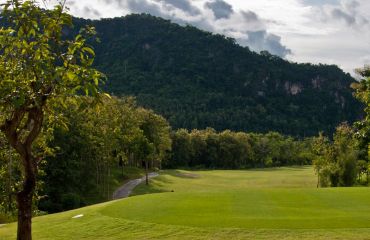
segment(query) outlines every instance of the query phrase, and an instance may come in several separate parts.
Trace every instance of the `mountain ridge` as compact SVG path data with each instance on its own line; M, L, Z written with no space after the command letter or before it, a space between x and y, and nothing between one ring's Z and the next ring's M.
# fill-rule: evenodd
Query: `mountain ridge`
M330 134L340 122L346 121L351 123L361 117L361 105L353 98L350 86L356 80L334 65L318 65L293 63L270 54L265 51L259 54L237 44L234 39L200 30L192 26L181 26L170 21L144 14L134 14L118 18L95 20L73 19L77 28L87 24L95 26L101 43L93 44L96 52L95 67L107 74L108 79L105 90L115 95L134 95L140 105L151 108L166 117L174 128L201 128L212 127L218 130L226 129L259 132L275 131L296 136L311 136L321 131Z

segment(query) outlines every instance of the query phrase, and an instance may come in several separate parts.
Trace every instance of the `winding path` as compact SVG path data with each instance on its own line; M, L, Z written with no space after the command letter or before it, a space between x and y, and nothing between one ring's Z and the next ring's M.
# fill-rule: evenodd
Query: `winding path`
M125 198L129 196L134 188L141 183L145 181L145 175L144 177L137 179L131 180L125 184L123 185L114 192L112 198L115 199ZM148 174L148 178L150 179L158 176L159 174L155 172L153 172Z

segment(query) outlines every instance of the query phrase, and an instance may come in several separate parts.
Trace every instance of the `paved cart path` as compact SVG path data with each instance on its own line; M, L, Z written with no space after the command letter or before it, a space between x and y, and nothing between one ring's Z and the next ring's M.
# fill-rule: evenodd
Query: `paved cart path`
M141 183L145 181L145 175L144 177L137 179L131 180L125 184L123 185L114 192L112 198L115 199L125 198L129 196L134 188ZM153 172L148 174L148 178L150 179L154 177L157 177L159 174L155 172Z

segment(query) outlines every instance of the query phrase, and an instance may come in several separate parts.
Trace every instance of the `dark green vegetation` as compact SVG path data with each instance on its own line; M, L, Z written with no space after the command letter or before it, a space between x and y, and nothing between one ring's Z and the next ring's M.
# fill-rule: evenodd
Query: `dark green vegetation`
M332 144L329 139L325 138L326 145L321 143L323 136L300 140L273 132L262 134L229 131L217 132L213 129L187 131L183 129L172 131L166 120L153 112L136 106L133 99L104 98L97 104L93 104L93 99L85 97L70 97L63 102L70 107L66 108L61 106L54 109L55 113L63 117L64 124L53 126L52 134L47 142L47 148L49 153L41 165L41 172L36 202L39 210L46 211L50 213L67 210L111 199L112 193L118 186L128 179L137 177L144 172L136 169L144 167L147 161L149 168L178 168L182 167L204 169L240 169L298 165L315 164L320 167L320 176L324 181L324 164L318 165L319 161L322 157L320 150ZM19 168L16 160L17 156L5 146L0 152L3 156L0 164L2 185L1 191L3 211L11 214L15 209L11 195L20 179ZM353 168L348 177L349 185L356 183L367 184L367 178L358 167L358 157L349 152L341 155L343 159L349 158ZM344 169L342 165L335 165L335 170L340 171ZM337 186L326 181L322 186ZM345 142L345 146L351 146L349 142ZM351 143L356 144L356 140L352 139ZM367 161L364 168L367 169Z
M143 167L146 161L150 168L168 167L173 168L183 167L198 168L238 169L243 168L280 166L311 164L314 157L311 148L312 139L298 140L275 133L259 134L225 131L219 133L212 129L208 129L203 131L195 130L190 133L183 129L173 132L165 119L149 110L137 107L132 99L104 98L97 104L93 104L93 99L84 97L70 97L63 102L68 108L60 106L54 109L55 113L63 118L65 124L53 126L47 145L49 153L42 163L37 197L38 209L52 213L79 207L111 199L112 193L122 182L128 179L137 177L141 172L127 173L128 170ZM3 210L11 213L15 209L13 205L9 206L14 198L10 197L20 178L15 154L5 146L0 152L3 156L0 162L2 186L1 193Z
M0 221L9 221L18 209L18 240L31 240L31 218L43 211L54 212L67 210L109 199L114 189L124 181L142 174L141 168L183 167L207 169L240 169L313 164L317 175L313 186L352 186L356 184L368 185L369 116L354 126L343 124L337 128L332 140L323 136L303 138L323 130L329 134L341 120L354 121L358 115L360 106L351 96L350 83L355 87L357 98L366 105L365 112L369 113L369 78L357 84L335 66L290 63L267 53L256 54L235 44L234 40L200 31L192 27L183 27L146 15L134 15L123 18L97 21L75 20L77 26L87 23L97 26L102 43L98 45L91 38L95 33L94 27L87 27L72 37L71 16L64 13L63 4L50 11L40 9L31 1L21 2L14 0L7 3L13 10L4 9L7 28L0 28L0 131ZM369 194L367 188L329 191L295 188L284 182L280 185L274 168L267 176L256 170L265 179L274 179L274 184L262 184L251 171L234 172L208 171L197 174L169 171L153 185L141 186L137 192L176 192L137 198L115 203L107 209L101 205L89 208L97 223L101 222L100 214L106 216L114 234L116 221L159 224L175 224L198 228L216 227L222 229L208 234L224 234L223 228L241 228L241 239L248 228L317 228L368 227L368 205L363 205ZM104 74L92 68L95 54L89 44L93 44L98 54L97 68L104 69L109 77L106 89L118 95L135 94L141 105L152 107L170 119L175 129L179 127L195 128L212 126L218 129L241 129L245 131L187 130L172 131L166 119L150 110L138 107L131 97L114 97L98 92ZM51 230L47 232L36 232L36 236L50 238ZM298 177L283 169L284 177ZM298 168L297 172L303 177L308 170ZM288 133L301 138L286 137L281 133ZM363 69L363 77L369 77L368 69ZM4 228L4 234L13 234L9 228ZM71 238L71 231L65 231L65 238ZM250 130L269 133L248 133L244 130ZM199 177L206 181L195 181ZM189 181L179 184L181 179ZM82 233L78 237L88 237Z
M342 124L337 127L332 142L326 137L321 134L312 142L312 150L316 157L313 161L318 178L318 186L352 186L356 182L362 184L368 184L370 169L369 159L370 147L370 69L368 65L363 68L357 70L362 77L361 81L353 84L352 86L355 91L355 95L365 106L365 111L366 115L364 119L355 123L353 128L346 124Z
M303 140L298 140L291 137L287 137L275 132L270 132L266 134L259 134L240 132L224 131L219 133L209 128L205 130L194 130L190 132L184 129L178 130L172 133L172 148L170 160L165 162L165 167L174 168L198 168L202 169L206 168L219 169L234 169L257 168L279 166L306 165L311 164L316 155L312 151L312 143L313 139L307 138Z
M65 97L83 92L87 95L98 97L98 86L104 76L91 66L94 60L94 51L87 43L88 39L94 35L94 29L88 27L84 29L77 35L70 39L63 39L63 29L72 26L72 17L64 11L64 2L47 11L39 8L35 1L10 0L2 2L0 19L7 19L7 27L0 27L0 77L0 131L8 146L17 154L16 162L18 166L20 178L13 190L17 204L18 214L18 225L17 240L32 240L32 207L40 164L48 150L47 141L51 126L55 121L53 109L55 105L62 104Z
M337 130L333 137L335 139L331 143L329 139L320 134L320 137L315 138L312 149L315 154L316 152L316 157L314 161L315 169L318 175L318 184L324 187L331 186L335 187L340 186L352 186L357 180L360 184L363 179L363 175L365 175L365 183L368 183L368 177L369 163L364 160L360 160L360 157L366 157L366 154L361 153L361 151L366 151L366 149L361 149L358 139L356 139L353 129L347 125L344 124L337 127Z
M151 111L136 107L132 99L123 100L107 98L99 104L91 106L92 99L76 97L67 99L68 109L60 109L60 115L69 120L66 126L59 126L54 129L52 139L49 143L49 147L55 152L47 158L43 167L44 173L41 177L44 186L39 195L43 196L39 202L39 209L48 212L56 212L75 208L111 199L113 191L117 188L126 180L139 177L143 172L137 168L144 166L143 161L148 161L150 168L159 167L166 153L171 147L170 128L166 120Z
M302 140L284 136L275 132L270 132L266 134L261 134L225 131L218 133L212 129L187 131L183 129L178 130L172 133L172 150L169 160L165 162L164 166L169 168L230 169L261 168L265 167L284 166L302 165L313 164L317 175L317 187L323 187L352 186L356 184L367 185L369 180L369 171L370 167L368 158L367 145L364 147L363 141L352 127L347 124L341 124L337 128L332 138L332 140L321 133L317 137L307 138Z
M160 177L153 179L150 187L140 186L138 191L159 192L163 193L137 196L62 213L34 218L34 235L36 239L136 239L278 239L368 239L370 235L370 206L368 202L370 195L370 188L316 188L316 178L312 167L298 167L296 168L279 168L239 171L183 171L177 170L163 171ZM15 224L0 227L0 235L5 240L14 239ZM71 219L78 214L84 214L81 218Z
M361 106L352 96L350 85L355 80L335 66L291 63L265 52L258 54L236 44L234 40L202 31L190 26L183 27L162 19L143 14L111 19L104 19L99 21L75 20L76 27L90 24L96 27L101 43L95 44L96 59L95 66L109 77L104 89L116 95L136 95L138 104L153 109L167 119L173 128L202 129L211 127L219 131L227 129L236 131L259 132L275 131L296 136L314 136L320 131L330 134L334 132L336 126L345 120L351 123L359 118L361 113Z

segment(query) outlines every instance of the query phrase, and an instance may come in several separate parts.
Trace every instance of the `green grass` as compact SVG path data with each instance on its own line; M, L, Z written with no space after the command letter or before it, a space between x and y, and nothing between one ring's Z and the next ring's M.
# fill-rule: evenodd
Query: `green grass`
M160 177L151 180L150 186L141 185L135 189L133 194L154 193L147 195L135 196L122 200L109 202L68 212L40 217L34 219L34 239L172 239L318 239L370 239L370 189L365 187L316 189L316 178L311 167L297 167L241 171L163 171ZM0 227L0 239L15 239L15 223ZM84 214L84 217L77 219L70 218L78 214Z

